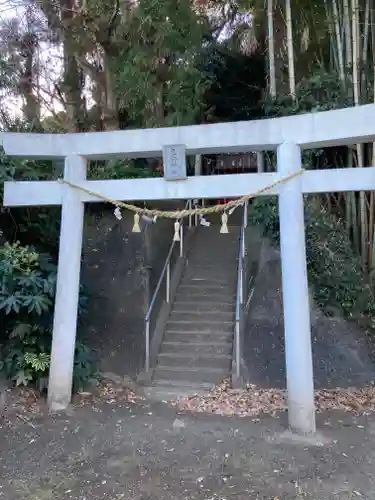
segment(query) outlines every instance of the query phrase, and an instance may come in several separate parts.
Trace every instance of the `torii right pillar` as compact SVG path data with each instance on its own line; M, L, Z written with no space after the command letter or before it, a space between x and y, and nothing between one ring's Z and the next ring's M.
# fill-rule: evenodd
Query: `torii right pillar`
M292 431L304 435L310 435L316 433L313 371L309 297L306 256L304 210L303 196L301 187L302 175L294 178L283 184L280 190L279 197L280 240L282 271L282 283L285 341L285 355L287 387L289 425ZM278 147L277 154L278 173L283 177L301 170L301 148L293 143L285 142Z

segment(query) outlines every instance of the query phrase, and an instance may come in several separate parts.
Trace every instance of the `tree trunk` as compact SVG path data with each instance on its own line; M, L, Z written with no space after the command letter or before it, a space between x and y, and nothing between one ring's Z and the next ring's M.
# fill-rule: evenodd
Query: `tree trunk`
M30 126L40 126L40 102L37 95L35 93L35 86L34 63L36 53L37 43L35 35L31 33L26 33L23 37L21 46L25 59L24 66L21 73L19 84L19 90L24 100L23 112L26 120Z
M275 74L277 85L277 89L279 93L285 93L289 91L288 81L285 77L285 71L287 63L287 54L285 49L286 33L286 24L284 18L281 0L274 0L274 5L273 16L274 14L273 27L274 50L275 58Z
M74 0L61 0L61 22L63 27L62 34L64 65L64 71L62 89L66 104L66 111L69 123L70 132L79 132L85 130L86 112L84 101L82 97L83 83L82 73L77 63L74 50L74 45L72 27L74 12Z
M116 95L114 90L113 73L112 75L110 60L111 62L111 54L105 51L103 60L104 64L105 90L105 100L103 108L103 124L104 130L119 130L118 109L118 105Z

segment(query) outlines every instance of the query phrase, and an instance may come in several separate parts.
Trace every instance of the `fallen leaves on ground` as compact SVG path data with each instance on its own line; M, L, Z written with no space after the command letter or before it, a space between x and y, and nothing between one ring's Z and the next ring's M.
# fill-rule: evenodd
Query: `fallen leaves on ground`
M45 415L48 413L46 396L34 388L28 387L14 387L6 392L6 405L4 414L4 418L0 419L0 428L5 425L20 421L30 423L30 418L37 416ZM80 391L73 395L72 403L74 407L84 407L97 405L102 403L121 407L130 403L139 403L144 399L136 394L134 390L121 382L104 379L89 391Z
M74 399L75 406L85 406L95 403L104 403L118 405L126 403L137 403L142 399L136 394L134 390L120 383L117 383L113 381L103 379L98 385L93 392L79 392Z
M7 413L30 413L35 415L41 413L41 405L42 401L40 392L34 388L26 387L15 387L10 390L6 391L6 402L5 409Z
M207 396L200 396L196 395L184 398L179 403L179 408L185 410L230 416L234 415L242 417L256 416L262 413L274 414L278 411L286 409L285 397L283 391L276 389L262 389L254 385L249 385L244 389L234 389L231 387L230 380L226 379L212 390Z
M252 417L262 414L276 415L276 412L287 410L286 392L279 389L264 389L249 383L245 389L235 389L231 387L230 380L226 379L212 390L207 396L194 395L183 399L177 403L179 409L183 410L229 416ZM315 392L315 399L317 412L336 410L361 414L375 412L375 386L371 385L361 389L349 388L322 389Z

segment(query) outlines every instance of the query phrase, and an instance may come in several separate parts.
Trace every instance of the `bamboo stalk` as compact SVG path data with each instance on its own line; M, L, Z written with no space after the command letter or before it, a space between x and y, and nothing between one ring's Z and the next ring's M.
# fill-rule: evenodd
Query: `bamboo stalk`
M370 196L370 216L369 233L371 233L372 237L370 248L370 265L373 270L375 266L375 227L374 222L375 202L375 195L374 191L371 191ZM371 25L371 40L372 48L373 70L373 100L375 104L375 13L372 8L370 13ZM375 141L372 145L372 166L375 166Z
M276 96L276 80L275 57L274 30L273 23L273 0L267 0L267 8L268 30L268 49L269 67L270 89L270 93L273 98L277 97Z
M363 34L363 40L362 63L362 76L361 80L362 86L362 94L365 94L367 97L366 86L366 79L367 61L368 49L369 39L370 17L370 0L366 0L365 9L364 25Z
M353 44L352 48L353 52L353 82L354 102L355 106L358 106L360 102L360 89L358 77L359 63L359 23L358 0L352 0L352 38ZM367 222L365 202L365 194L362 190L359 194L360 204L360 224L361 246L361 253L362 259L364 266L367 262L367 248L366 244L367 240ZM357 152L357 166L362 169L364 165L363 150L362 144L357 144L356 148Z
M358 36L359 38L358 25L358 15L357 0L352 0L352 74L353 82L354 102L355 106L359 106L359 90L360 92L358 76L359 54L359 43Z
M368 257L369 267L371 268L373 265L374 242L374 202L375 200L373 191L370 192L369 213L369 235L368 233L369 241L369 252Z
M341 79L344 86L345 84L344 60L344 54L342 40L340 30L340 23L337 4L337 0L332 0L333 10L334 22L337 44L338 61L340 78Z
M296 86L295 77L294 56L294 52L292 34L292 23L291 4L291 0L285 0L286 16L287 41L288 61L289 83L290 93L293 99L295 99L295 92Z
M344 25L345 41L346 61L347 68L348 70L352 63L352 54L351 31L350 21L349 6L349 0L343 0L343 11Z
M332 57L331 64L334 68L338 68L339 64L338 55L335 49L334 38L333 30L332 28L331 17L329 11L327 0L324 0L324 4L326 13L326 17L328 24L328 30L330 41L330 56ZM332 61L333 59L333 63L332 65Z
M345 40L345 47L344 52L346 64L346 79L352 62L352 53L351 30L349 8L349 0L343 0L342 6L343 8L343 28ZM354 247L358 250L359 246L357 241L356 220L356 215L355 204L356 202L354 193L346 193L346 226L350 235L352 227L353 229L353 239ZM353 161L353 151L349 148L347 161L348 159L347 167L351 169Z

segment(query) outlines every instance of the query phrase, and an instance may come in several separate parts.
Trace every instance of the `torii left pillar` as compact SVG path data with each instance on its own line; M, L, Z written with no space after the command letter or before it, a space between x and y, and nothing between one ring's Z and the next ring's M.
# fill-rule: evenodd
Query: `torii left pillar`
M81 200L80 191L64 184L62 199L61 226L56 290L52 345L48 390L48 404L51 411L58 411L64 409L69 405L71 398L77 324L79 291L80 287L80 275L83 229L84 211L84 204ZM65 158L64 179L77 183L86 180L87 166L86 158L74 155Z

